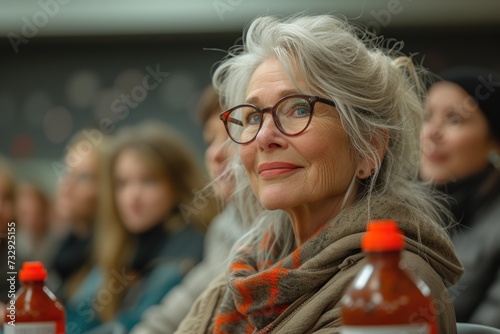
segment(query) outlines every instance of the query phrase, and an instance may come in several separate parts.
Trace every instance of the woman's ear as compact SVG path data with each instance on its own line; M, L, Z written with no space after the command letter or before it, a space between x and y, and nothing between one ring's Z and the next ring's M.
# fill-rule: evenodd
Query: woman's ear
M390 139L389 130L385 129L384 130L376 131L372 137L371 141L375 148L374 157L365 157L361 159L358 165L357 176L358 179L366 179L372 175L378 170L387 150L388 145Z

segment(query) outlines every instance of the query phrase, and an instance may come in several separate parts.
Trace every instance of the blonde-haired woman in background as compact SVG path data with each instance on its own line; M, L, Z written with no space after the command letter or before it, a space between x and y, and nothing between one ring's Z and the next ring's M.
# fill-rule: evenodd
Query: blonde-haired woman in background
M203 199L204 206L196 205L196 201L206 182L193 153L183 137L169 126L148 122L119 132L106 155L101 192L100 212L95 243L95 264L87 274L78 291L68 303L68 325L84 331L103 323L115 321L128 330L139 321L141 313L148 307L159 302L166 292L181 281L184 275L201 259L203 243L202 231L215 214L215 209L209 197Z

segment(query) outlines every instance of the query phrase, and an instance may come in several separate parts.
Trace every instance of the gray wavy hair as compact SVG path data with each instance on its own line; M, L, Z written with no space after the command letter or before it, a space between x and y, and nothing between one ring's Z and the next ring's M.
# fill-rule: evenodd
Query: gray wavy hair
M305 82L303 88L296 84L301 92L328 98L334 101L349 139L350 148L359 159L369 158L377 167L373 175L360 185L357 197L370 199L372 195L386 195L404 202L427 214L431 221L438 222L443 219L428 188L418 181L418 174L420 154L420 132L425 94L425 86L422 79L423 70L418 69L409 58L401 55L397 44L391 49L381 48L383 41L362 29L330 15L296 16L289 18L260 17L253 21L244 34L243 45L233 47L213 73L213 83L225 108L241 103L245 100L248 83L253 73L260 64L270 58L276 58L283 65L293 82L297 83L296 76L300 76ZM236 156L231 168L236 175L237 184L235 195L243 216L255 218L252 230L242 240L243 244L260 242L264 232L272 228L284 257L295 248L293 232L286 214L282 211L256 210L259 201L252 195L248 177L241 166L240 159ZM389 133L388 147L382 161L377 153L376 143L387 138ZM354 176L347 194L347 198L356 180Z

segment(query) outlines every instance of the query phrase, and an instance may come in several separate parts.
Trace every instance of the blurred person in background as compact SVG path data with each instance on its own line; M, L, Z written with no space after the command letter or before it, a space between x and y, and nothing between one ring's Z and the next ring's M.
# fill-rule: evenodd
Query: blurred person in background
M467 67L449 69L442 76L442 80L433 84L428 91L423 130L421 139L423 151L420 174L422 179L433 182L438 189L449 195L449 207L459 223L451 230L451 238L465 271L455 290L452 288L457 321L481 324L500 328L500 75L491 69Z
M92 266L82 280L79 289L66 304L68 331L72 329L85 332L103 323L103 331L111 321L128 330L138 323L143 312L149 307L160 302L162 297L173 287L178 284L192 267L201 260L203 247L203 231L216 213L213 199L205 197L197 207L199 193L207 184L193 152L183 137L170 127L159 123L147 122L134 127L121 129L106 155L101 193L100 213ZM183 210L192 214L184 214Z
M65 195L66 182L64 182L64 175L55 188L52 204L50 212L50 219L51 229L54 235L61 239L65 237L69 234L71 230L72 212L70 207L67 202L68 200Z
M204 91L198 108L203 127L203 137L207 147L205 153L205 164L213 181L211 185L214 192L210 196L215 196L223 210L211 223L205 236L204 255L203 261L190 271L181 284L171 290L162 300L161 304L150 308L145 312L143 320L130 332L134 334L173 333L187 313L196 299L207 286L212 279L223 273L227 262L227 256L235 242L246 232L249 221L245 224L236 207L231 201L231 195L234 189L234 180L227 167L235 152L233 146L229 141L223 125L220 121L219 116L221 109L218 96L213 87L209 86Z
M8 223L14 221L15 213L15 203L16 183L15 178L9 163L6 158L0 156L0 236L5 237L8 231Z
M50 267L53 261L58 245L58 239L52 232L50 227L50 217L51 203L48 197L40 187L33 183L25 182L21 182L17 189L16 214L18 226L16 241L16 249L19 261L42 261L46 267Z
M10 283L7 279L7 272L15 271L17 270L9 270L8 255L8 233L13 232L12 227L12 222L16 223L15 214L15 196L16 184L14 175L6 158L0 156L0 271L2 274L0 282L0 324L2 324L4 319L5 304L9 301L8 294L9 296ZM16 260L15 262L18 267L19 265Z
M69 298L78 286L78 283L87 263L91 253L91 241L93 237L98 205L99 193L98 189L99 183L100 166L103 142L91 142L88 135L99 131L94 129L83 129L75 134L68 144L69 149L65 157L64 168L65 173L62 177L56 191L53 215L52 219L57 219L53 224L56 231L62 231L60 246L58 248L52 265L48 268L49 272L49 283L51 287L62 300Z

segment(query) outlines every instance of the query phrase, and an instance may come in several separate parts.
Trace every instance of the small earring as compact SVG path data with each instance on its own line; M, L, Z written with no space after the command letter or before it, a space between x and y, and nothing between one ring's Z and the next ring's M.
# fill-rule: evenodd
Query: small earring
M363 176L364 175L364 171L362 170L361 170L358 172L359 176Z
M499 153L498 153L494 151L490 151L488 157L491 164L498 170L500 170L500 157Z

